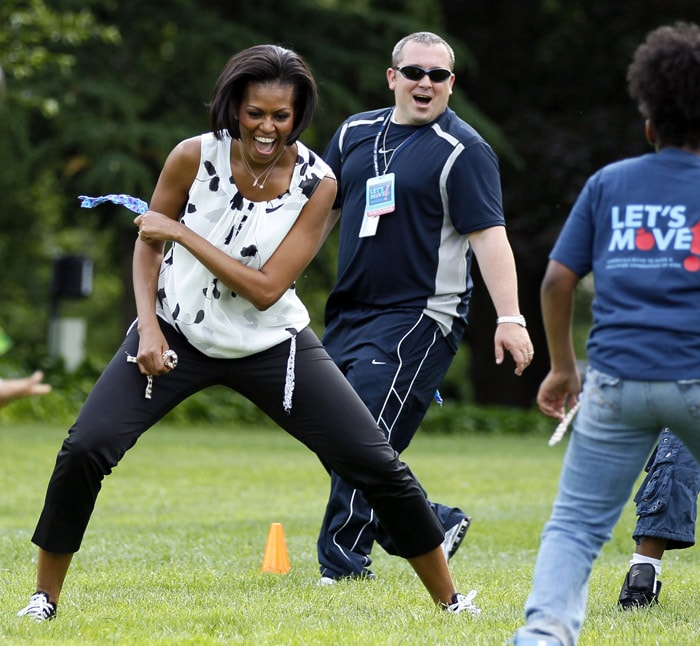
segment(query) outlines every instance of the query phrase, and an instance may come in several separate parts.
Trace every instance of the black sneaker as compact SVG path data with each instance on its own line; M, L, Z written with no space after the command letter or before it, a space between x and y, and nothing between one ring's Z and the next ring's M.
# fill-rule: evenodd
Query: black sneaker
M471 522L471 518L465 516L461 521L445 532L445 537L442 546L445 556L448 561L452 558L459 548L464 539Z
M623 609L629 609L649 606L658 603L659 594L662 584L656 578L656 572L654 566L648 563L638 563L632 565L625 578L620 594L618 602L618 606Z
M17 616L28 616L38 621L52 620L56 615L56 604L50 602L47 594L43 592L35 592L30 598L28 605L17 613Z

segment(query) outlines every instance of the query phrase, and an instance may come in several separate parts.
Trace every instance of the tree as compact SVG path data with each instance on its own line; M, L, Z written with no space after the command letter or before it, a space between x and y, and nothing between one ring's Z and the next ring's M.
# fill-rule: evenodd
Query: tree
M49 170L53 161L42 155L39 144L51 133L48 125L62 108L62 84L69 78L76 63L75 49L90 39L113 41L117 36L115 31L97 24L90 13L84 10L61 12L49 7L41 0L5 0L0 7L0 20L5 27L0 32L0 57L6 78L5 99L0 107L0 193L4 197L0 214L0 256L12 270L0 284L0 298L3 304L3 325L22 341L21 346L36 354L45 335L50 264L47 260L53 252L53 234L61 216L61 195L57 190L58 178Z
M645 34L662 23L699 18L695 0L640 0L632 5L614 4L603 0L525 0L515 3L504 0L466 4L445 0L441 2L450 31L469 46L479 64L479 73L458 79L466 94L501 127L523 165L517 166L502 157L502 177L506 215L519 273L521 303L536 349L536 359L521 379L512 376L510 366L497 368L493 365L492 350L493 318L483 285L477 281L467 342L472 354L471 374L477 402L530 406L549 364L539 306L539 288L552 244L586 178L601 166L625 156L648 152L640 118L626 91L625 75L630 56ZM580 308L584 321L588 320L587 308Z
M14 168L1 179L12 208L4 211L4 257L16 258L21 278L6 285L6 302L13 302L14 321L6 326L34 347L40 347L45 325L29 324L29 319L46 320L41 303L47 301L51 255L63 251L88 254L95 259L95 289L89 302L69 305L89 318L91 356L104 360L112 350L114 341L135 314L131 292L130 266L134 235L131 214L122 208L105 205L94 211L80 210L76 197L81 194L130 193L148 200L165 156L179 140L208 129L207 100L218 73L232 53L256 43L273 42L295 48L309 61L319 84L320 108L304 142L321 152L336 127L350 113L386 104L390 99L384 76L394 42L407 33L420 29L442 30L442 17L437 0L400 2L311 0L283 3L272 0L206 0L173 0L168 3L137 3L126 0L53 0L50 11L42 0L12 1L0 7L0 16L16 27L8 40L0 40L0 55L13 88L7 103L13 121L6 123L8 145L0 149L0 159ZM299 283L317 329L322 325L322 307L335 273L335 244L330 240ZM499 140L499 130L458 92L454 103ZM461 59L467 67L472 60L464 47ZM35 62L50 61L44 69Z

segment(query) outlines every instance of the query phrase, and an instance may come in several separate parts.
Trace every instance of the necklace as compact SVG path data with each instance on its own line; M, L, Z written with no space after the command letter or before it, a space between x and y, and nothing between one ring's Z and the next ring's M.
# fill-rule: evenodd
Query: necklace
M239 142L239 147L242 163L245 169L253 179L253 187L257 187L262 190L270 174L280 159L284 152L284 148L281 149L280 152L260 174L256 176L253 171L246 157L242 141Z
M398 146L392 150L388 163L386 158L387 153L386 142L388 133L391 123L391 117L387 122L386 127L384 131L382 143L382 150L384 165L384 172L386 173L387 169L398 149Z
M383 156L384 168L384 173L386 173L390 164L400 148L407 144L419 134L423 132L422 126L416 129L399 143L395 148L387 151L387 137L394 113L393 109L387 117L383 131L379 131L375 140L375 173L379 175L377 152L381 152ZM382 147L378 151L378 144L381 136L382 142ZM387 152L391 153L387 162Z

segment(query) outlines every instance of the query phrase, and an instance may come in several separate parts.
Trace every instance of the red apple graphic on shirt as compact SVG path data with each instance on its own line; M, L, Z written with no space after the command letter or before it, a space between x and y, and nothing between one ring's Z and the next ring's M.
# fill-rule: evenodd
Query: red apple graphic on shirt
M636 230L635 245L638 250L644 251L648 251L653 248L654 244L654 236L643 228L640 228Z

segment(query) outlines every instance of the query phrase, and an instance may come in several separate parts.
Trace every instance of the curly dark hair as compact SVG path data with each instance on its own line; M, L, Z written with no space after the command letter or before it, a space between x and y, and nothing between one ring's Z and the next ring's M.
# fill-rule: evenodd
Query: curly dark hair
M228 131L234 139L240 138L240 130L237 115L246 88L249 83L276 83L294 86L294 119L293 128L288 137L286 143L294 143L308 126L315 112L318 100L316 83L309 68L300 55L293 51L276 45L257 45L241 51L230 58L221 73L214 87L210 104L210 126L216 137L220 139L224 131Z
M637 48L627 72L627 78L630 95L637 104L643 117L650 120L656 134L659 145L664 146L700 148L700 26L691 23L679 22L671 26L662 26L650 32L643 43Z

